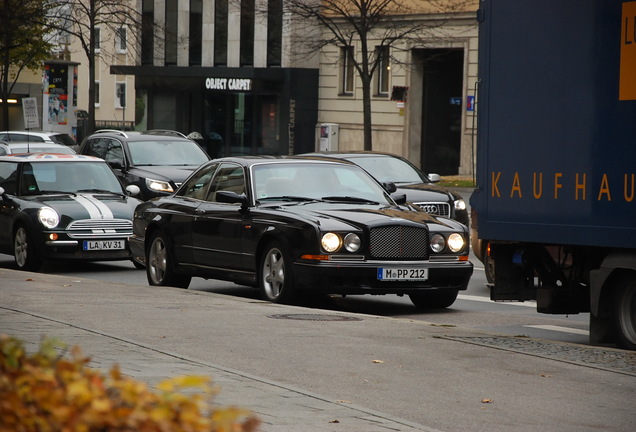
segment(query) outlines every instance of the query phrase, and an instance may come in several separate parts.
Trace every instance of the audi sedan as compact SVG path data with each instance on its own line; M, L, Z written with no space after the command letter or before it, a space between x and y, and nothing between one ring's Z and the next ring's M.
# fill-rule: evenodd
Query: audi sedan
M135 185L125 191L115 175L104 160L93 157L74 154L58 154L35 153L0 156L0 252L13 255L18 269L38 272L47 262L81 260L87 261L132 260L127 238L132 234L132 218L135 207L143 201L130 196L140 192Z
M381 183L393 184L391 192L398 195L405 194L407 200L430 214L452 218L464 224L469 226L469 217L466 203L461 195L436 184L440 179L438 174L425 174L405 158L388 153L369 151L327 151L323 152L308 153L304 156L319 157L346 160L360 166Z
M473 267L468 258L469 248L467 227L449 218L435 217L420 210L410 210L397 204L376 180L355 164L339 161L265 157L234 157L214 160L201 166L174 194L145 202L136 208L130 245L135 259L146 266L149 285L188 287L192 277L198 277L225 280L258 288L263 298L271 302L290 303L308 293L323 293L347 295L368 294L387 294L408 295L417 307L438 308L451 306L460 291L466 289Z

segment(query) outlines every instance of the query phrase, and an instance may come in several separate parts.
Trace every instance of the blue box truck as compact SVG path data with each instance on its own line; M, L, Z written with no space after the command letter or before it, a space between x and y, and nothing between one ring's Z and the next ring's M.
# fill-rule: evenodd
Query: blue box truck
M490 297L496 301L520 301L536 299L538 312L550 314L590 313L590 341L594 344L614 343L623 348L636 350L636 1L606 0L482 0L478 11L479 33L479 83L477 97L478 122L476 160L476 188L471 198L473 241L478 237L482 246L477 246L476 253L492 265L493 284Z

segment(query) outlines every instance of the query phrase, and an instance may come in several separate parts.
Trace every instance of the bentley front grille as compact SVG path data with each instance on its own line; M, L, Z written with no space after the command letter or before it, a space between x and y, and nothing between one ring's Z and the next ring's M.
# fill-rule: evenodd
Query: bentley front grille
M129 237L132 233L132 221L119 219L88 219L73 221L68 225L67 229L69 237L80 239L103 238L118 238Z
M429 240L428 230L416 227L396 225L374 228L370 232L370 253L372 258L379 259L428 259L428 246Z
M430 202L417 202L419 203L414 203L427 213L437 216L450 217L451 215L451 209L449 204L441 202L440 203Z

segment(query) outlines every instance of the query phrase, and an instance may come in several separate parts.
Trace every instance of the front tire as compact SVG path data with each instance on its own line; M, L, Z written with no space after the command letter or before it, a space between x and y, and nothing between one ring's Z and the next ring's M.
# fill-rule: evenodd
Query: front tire
M24 225L20 225L17 229L14 235L14 260L19 270L37 272L43 267L43 261L39 258L35 249L35 245L30 234Z
M174 263L171 252L164 237L161 232L158 231L152 235L149 246L146 251L146 272L149 285L154 286L169 286L181 288L187 288L191 280L190 276L176 274L174 270Z
M617 288L613 303L615 324L617 340L617 344L622 348L630 350L636 350L636 277L632 277L623 281Z
M291 303L296 300L297 294L294 288L291 260L288 258L287 254L279 242L272 242L267 245L260 261L259 285L262 297L266 300L275 303Z
M409 294L410 299L416 307L424 309L439 309L451 306L455 301L458 295L458 290L440 290L438 291L421 292Z

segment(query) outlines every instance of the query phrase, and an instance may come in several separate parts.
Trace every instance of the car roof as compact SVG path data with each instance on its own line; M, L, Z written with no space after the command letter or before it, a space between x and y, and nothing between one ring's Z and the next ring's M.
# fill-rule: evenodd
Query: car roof
M93 156L74 154L43 153L42 153L18 153L20 154L15 154L0 156L0 161L21 162L37 163L56 162L105 162L104 160Z
M205 164L208 165L213 163L232 162L240 164L244 166L249 167L266 163L287 164L302 162L306 163L323 164L354 165L356 165L344 160L332 159L317 159L302 157L297 155L291 156L279 155L247 155L243 156L231 156L214 159Z
M320 156L334 158L364 157L383 156L401 158L400 156L392 153L386 152L374 151L352 150L344 150L340 151L321 151L301 154L297 156Z
M154 130L142 132L140 131L123 131L111 129L102 129L104 130L99 130L90 135L87 139L104 136L114 137L130 141L155 141L160 140L175 141L183 141L196 142L181 134L180 132L168 130Z
M56 153L58 148L60 153L71 154L75 153L73 149L68 146L61 144L50 142L35 142L19 141L21 142L14 141L8 142L0 141L0 145L7 148L12 153L18 152L21 153L29 153L34 152L41 153L40 149L46 149L45 153Z

